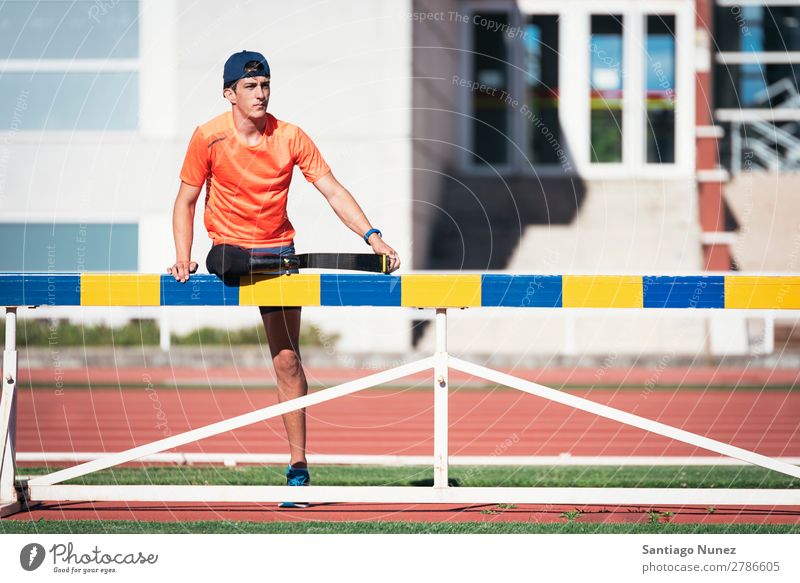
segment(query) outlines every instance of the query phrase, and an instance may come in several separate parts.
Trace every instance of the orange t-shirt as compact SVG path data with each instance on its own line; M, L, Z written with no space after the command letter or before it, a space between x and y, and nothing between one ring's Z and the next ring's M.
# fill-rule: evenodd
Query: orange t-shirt
M266 132L257 146L248 146L239 136L234 125L232 112L227 112L196 128L191 139L180 175L181 181L194 186L206 185L204 224L214 244L231 244L247 248L281 246L292 242L295 232L286 212L288 192L294 166L299 166L308 182L316 182L331 170L312 140L298 127L280 120L267 113Z

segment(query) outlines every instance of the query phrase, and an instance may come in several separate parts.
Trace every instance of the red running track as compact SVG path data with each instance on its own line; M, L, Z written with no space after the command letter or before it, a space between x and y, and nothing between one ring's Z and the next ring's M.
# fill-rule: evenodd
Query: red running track
M32 452L51 451L120 451L276 403L276 392L268 389L185 389L145 387L138 389L125 388L20 390L18 405L18 451ZM620 456L713 455L701 449L509 389L452 391L450 401L450 455L611 455ZM629 389L568 390L585 398L769 456L800 456L800 392L783 390L662 389L653 391ZM422 389L369 389L362 392L308 408L308 453L345 454L432 455L433 392ZM274 453L288 451L281 419L273 419L179 448L183 452Z
M313 505L304 509L278 509L275 504L236 504L85 502L47 503L9 517L14 520L121 520L151 522L182 522L215 520L257 522L376 521L429 522L508 522L565 523L562 513L576 510L576 506L519 504L514 508L502 508L496 505L461 505L431 504L421 505L333 503ZM800 525L800 507L717 507L712 513L704 506L581 506L577 508L581 513L577 522L599 524L645 524L651 521L651 511L672 515L659 517L658 521L688 524L741 524L772 525L777 524ZM185 533L193 533L188 524Z
M716 386L727 388L745 386L787 388L800 387L800 370L771 368L727 368L702 366L658 368L637 367L625 368L602 366L598 368L564 368L528 369L519 367L502 371L518 377L550 386L608 387L679 386L707 387ZM55 367L20 370L20 385L25 386L32 384L50 386L56 382L92 386L99 384L117 386L124 384L141 386L147 382L158 385L181 386L232 386L274 385L274 372L269 368L154 368L144 369L109 367L62 369ZM379 370L358 368L325 368L304 366L309 384L328 386L362 377ZM451 387L477 383L482 386L488 383L464 373L450 370ZM429 387L431 372L413 374L405 380L405 384L417 384L423 387Z
M119 451L275 403L274 389L184 389L145 387L137 389L127 388L20 390L18 406L18 451ZM706 455L706 451L508 389L461 389L452 392L450 402L450 453L456 455ZM571 390L570 393L770 456L800 456L800 392L781 389L700 390L683 388L654 390L618 389ZM561 513L572 507L521 505L514 509L498 509L493 506L325 504L302 510L279 510L269 504L197 504L59 503L43 505L13 517L20 520L55 519L113 519L169 521L214 520L282 521L356 520L564 522ZM422 389L370 389L363 392L309 408L309 453L423 455L432 454L432 392ZM178 449L187 452L273 453L287 451L281 420L271 420ZM658 511L675 513L671 521L697 523L800 523L800 508L719 508L713 514L699 507L658 507ZM583 507L580 522L647 522L649 507Z

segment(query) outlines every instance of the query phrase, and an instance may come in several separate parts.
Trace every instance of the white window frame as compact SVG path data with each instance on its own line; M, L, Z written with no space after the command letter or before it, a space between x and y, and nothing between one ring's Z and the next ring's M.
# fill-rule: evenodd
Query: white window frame
M42 133L46 133L50 142L64 141L72 143L86 141L93 142L101 137L107 141L113 141L115 136L126 142L133 134L156 137L169 137L177 134L177 64L178 50L176 29L178 18L177 0L139 0L139 57L132 59L10 59L0 60L0 74L7 72L137 72L139 76L138 97L138 125L137 129L108 132L93 130L81 130L69 131L36 129L11 131L0 131L0 136L14 134L14 139L24 141L39 141Z
M512 17L512 26L521 26L522 17L532 14L556 14L560 15L559 102L559 116L562 132L561 138L575 174L587 179L668 178L692 178L695 164L694 116L695 86L695 35L694 4L693 0L608 0L601 3L591 0L521 0L505 2L471 2L463 8L471 17L474 12L491 9L508 11ZM623 161L619 163L592 163L590 156L590 110L589 96L591 14L619 14L623 16L624 109L623 114ZM674 15L676 23L675 85L677 98L675 105L675 163L646 163L645 100L645 20L647 15ZM504 173L543 176L566 176L560 164L553 164L528 166L524 161L525 150L518 147L511 153L510 164L482 170L471 163L469 152L461 152L461 168L466 174L477 175ZM463 113L460 136L463 144L472 145L469 95L462 91L459 105ZM471 32L467 32L462 40L461 78L469 78ZM530 129L512 118L509 134L516 144L525 144ZM521 74L516 74L510 85L515 95L521 95L524 88ZM514 53L513 57L521 64L523 55Z

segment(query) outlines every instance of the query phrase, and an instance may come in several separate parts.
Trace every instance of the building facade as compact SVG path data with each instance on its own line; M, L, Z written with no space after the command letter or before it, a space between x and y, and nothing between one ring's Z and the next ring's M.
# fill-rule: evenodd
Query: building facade
M706 0L356 0L304 6L277 0L256 3L168 0L5 2L0 10L0 95L4 116L0 141L0 236L4 249L0 270L96 270L158 272L174 260L170 217L183 154L194 127L226 109L221 94L221 68L228 54L246 48L265 53L272 67L271 113L301 126L315 140L335 172L412 269L480 272L682 274L727 270L797 272L800 244L792 186L796 177L798 8L785 2ZM740 354L768 349L771 321L749 321L737 316L581 312L476 310L451 317L453 351L494 354L703 353ZM364 310L306 310L306 319L340 336L340 351L403 353L432 343L424 312L383 310L379 327ZM291 189L290 210L300 251L366 251L362 242L339 223L317 192L298 175ZM257 321L251 309L219 311L176 309L161 316L174 330L209 325L240 326ZM202 261L209 245L197 210L194 259Z

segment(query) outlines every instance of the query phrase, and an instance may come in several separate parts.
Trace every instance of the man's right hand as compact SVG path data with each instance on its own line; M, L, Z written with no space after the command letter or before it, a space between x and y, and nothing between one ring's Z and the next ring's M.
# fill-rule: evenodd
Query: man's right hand
M198 264L193 261L176 261L173 266L167 268L167 273L173 276L177 282L185 282L189 280L190 275L196 272L198 268Z

